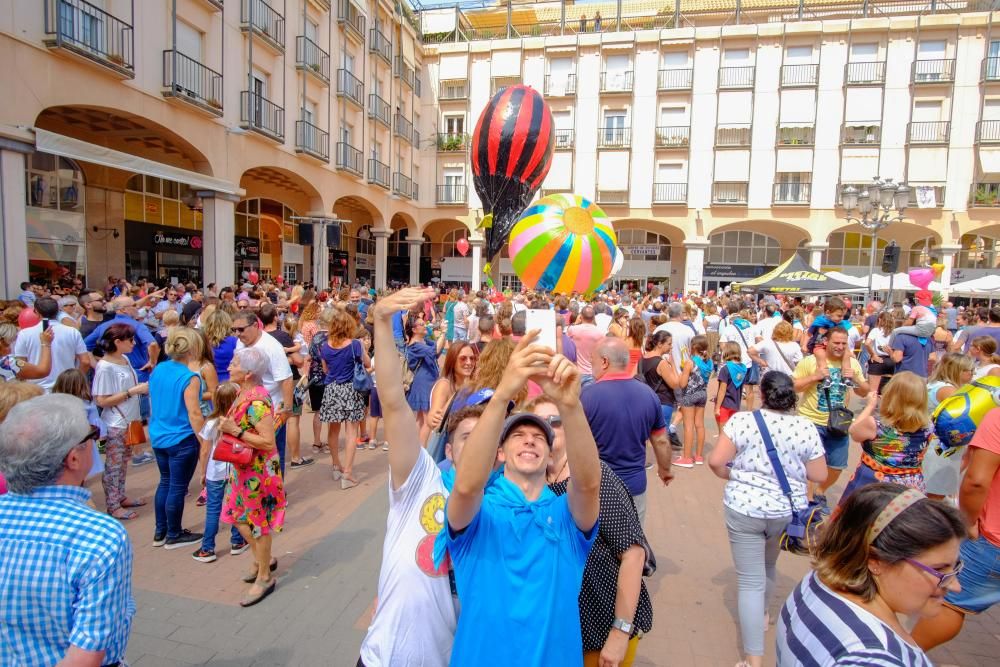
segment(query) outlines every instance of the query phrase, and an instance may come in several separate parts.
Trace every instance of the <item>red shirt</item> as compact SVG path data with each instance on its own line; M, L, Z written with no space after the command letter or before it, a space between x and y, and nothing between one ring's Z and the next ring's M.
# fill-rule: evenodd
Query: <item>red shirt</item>
M1000 547L1000 467L995 473L978 521L979 534L996 546ZM980 448L1000 456L1000 409L994 408L985 415L970 443L970 447Z

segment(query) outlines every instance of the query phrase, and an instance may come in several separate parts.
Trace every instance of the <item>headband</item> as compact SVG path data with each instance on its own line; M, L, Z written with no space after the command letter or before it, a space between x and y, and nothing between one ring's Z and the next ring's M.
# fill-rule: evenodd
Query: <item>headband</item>
M868 532L867 543L871 545L890 523L904 511L917 502L926 498L926 496L916 489L909 488L904 491L892 499L878 515Z

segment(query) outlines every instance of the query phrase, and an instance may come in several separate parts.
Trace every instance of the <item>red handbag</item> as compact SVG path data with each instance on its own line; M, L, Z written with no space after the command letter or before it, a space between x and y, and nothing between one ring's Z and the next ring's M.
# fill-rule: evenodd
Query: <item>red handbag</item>
M241 466L247 466L252 462L254 455L254 447L238 437L228 434L223 434L216 445L212 455L213 460ZM234 420L238 422L246 413L256 396L251 395L250 400L245 401L235 413Z

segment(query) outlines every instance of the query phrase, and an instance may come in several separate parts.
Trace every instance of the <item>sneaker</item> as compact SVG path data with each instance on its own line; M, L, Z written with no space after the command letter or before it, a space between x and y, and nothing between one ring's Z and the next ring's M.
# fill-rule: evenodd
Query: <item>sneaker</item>
M130 463L134 466L141 466L152 462L155 458L152 454L148 453L133 456Z
M696 456L695 455L694 460L695 465L704 465L704 458L701 456Z
M368 449L370 450L374 450L376 449L378 445L376 441L375 440L371 440L368 444Z
M160 534L154 534L153 543L153 547L161 547L165 545L166 539L166 533Z
M196 533L184 528L176 538L167 538L163 547L168 550L176 549L193 544L199 543L203 537L203 533Z
M205 550L200 548L194 552L193 555L194 560L205 563L210 563L216 561L217 557L214 551Z
M249 542L243 542L239 544L232 544L231 547L230 554L234 556L239 555L247 551L250 547Z
M203 489L199 495L196 501L196 506L201 507L205 506L207 503L207 489Z
M676 433L671 431L669 434L669 440L672 448L676 450L681 450L683 447L681 441Z
M681 457L673 460L673 465L678 467L685 468L693 468L695 464L693 458L687 458Z
M289 465L290 468L295 469L305 467L311 465L315 463L315 459L311 458L303 458L299 461L292 461Z
M654 463L652 462L648 462L647 464L646 462L645 468L646 470L650 470L654 467Z
M387 452L389 451L389 443L385 440L382 444L382 451Z

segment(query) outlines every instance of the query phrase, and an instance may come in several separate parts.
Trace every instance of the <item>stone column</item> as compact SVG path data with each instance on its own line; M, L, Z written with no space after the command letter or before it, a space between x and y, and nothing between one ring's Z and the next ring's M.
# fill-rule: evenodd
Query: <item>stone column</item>
M821 271L822 261L822 253L826 251L829 247L829 244L825 242L808 243L806 247L810 252L810 257L809 264L815 271Z
M410 270L409 277L409 282L411 286L417 285L420 281L420 269L421 247L423 242L423 238L412 238L408 236L407 241L409 248L409 266Z
M326 225L322 216L317 216L318 219L312 223L313 233L313 281L319 291L329 289L329 254L326 239Z
M475 292L481 289L482 274L482 251L486 240L469 238L469 242L472 250L472 263L471 290Z
M374 285L376 290L385 290L387 283L387 241L391 234L391 230L375 229L371 229L372 236L375 240L375 272Z
M203 201L203 285L214 282L220 287L234 284L236 279L235 272L235 205L239 200L238 196L209 191L200 191L196 193Z
M705 258L705 252L709 245L708 241L704 239L696 239L683 242L686 249L686 256L683 286L682 293L687 293L692 291L701 294L703 286L703 273Z
M952 281L952 274L957 253L962 249L961 245L956 244L954 245L943 245L938 248L940 255L940 261L944 266L940 279L942 296L946 300L948 299Z
M8 139L0 139L0 246L0 273L3 277L3 282L0 286L0 291L5 299L16 299L20 292L20 283L29 279L29 266L27 250L26 211L26 164L25 155L33 151L33 147L29 144Z

